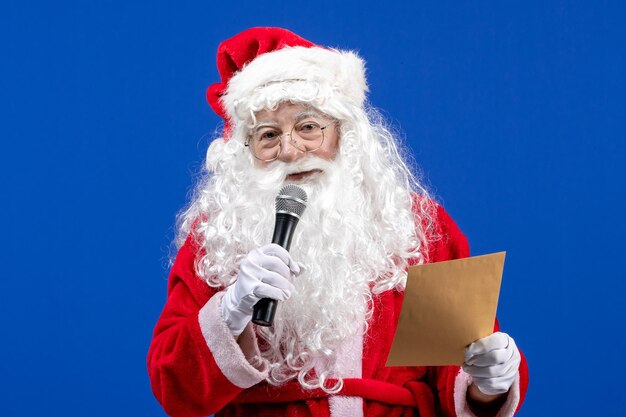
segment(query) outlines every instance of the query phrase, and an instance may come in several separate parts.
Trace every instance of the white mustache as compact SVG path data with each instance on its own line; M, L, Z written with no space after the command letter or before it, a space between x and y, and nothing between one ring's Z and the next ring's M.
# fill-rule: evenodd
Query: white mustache
M273 182L277 181L281 182L285 180L287 176L298 173L316 170L319 170L323 172L333 170L337 165L336 161L330 161L314 156L309 156L293 162L273 161L265 167L256 168L255 178L264 177L263 183L266 178L268 182Z
M322 172L309 179L299 183L305 190L311 199L314 194L320 194L320 188L325 189L337 180L336 176L341 170L339 161L335 160L330 161L314 156L308 156L293 162L274 161L265 167L255 167L250 178L250 185L255 189L261 192L267 192L271 195L275 195L281 187L288 183L288 176L293 174L310 171L318 170Z
M285 163L281 161L285 173L285 177L292 174L316 170L325 171L331 170L334 166L334 162L313 156L301 159L292 163Z

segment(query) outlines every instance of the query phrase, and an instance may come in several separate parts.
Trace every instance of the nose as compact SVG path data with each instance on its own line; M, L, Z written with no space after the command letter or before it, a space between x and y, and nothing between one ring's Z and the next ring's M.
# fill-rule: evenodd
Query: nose
M293 162L305 156L306 152L299 149L295 146L290 135L286 134L281 137L281 151L278 160L285 162Z

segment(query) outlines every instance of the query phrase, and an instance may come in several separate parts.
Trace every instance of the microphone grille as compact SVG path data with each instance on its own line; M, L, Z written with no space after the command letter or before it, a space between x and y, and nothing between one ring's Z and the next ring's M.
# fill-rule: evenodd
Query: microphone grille
M289 184L281 188L276 198L275 203L277 213L285 213L293 215L299 218L303 213L306 207L307 201L307 193L300 187L293 184Z

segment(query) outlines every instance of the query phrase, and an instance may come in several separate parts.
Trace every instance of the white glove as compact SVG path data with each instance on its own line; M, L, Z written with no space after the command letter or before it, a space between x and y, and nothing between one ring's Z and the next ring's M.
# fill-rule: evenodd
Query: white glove
M474 382L481 392L487 395L496 395L508 392L516 377L521 359L520 353L514 341L507 333L497 332L478 340L465 349L465 360L463 366L463 370L472 376Z
M236 282L227 289L221 303L221 312L226 324L234 336L238 337L251 319L254 305L262 298L269 298L280 301L286 301L296 289L290 281L300 273L300 267L290 256L286 250L277 244L268 244L250 252L241 264Z

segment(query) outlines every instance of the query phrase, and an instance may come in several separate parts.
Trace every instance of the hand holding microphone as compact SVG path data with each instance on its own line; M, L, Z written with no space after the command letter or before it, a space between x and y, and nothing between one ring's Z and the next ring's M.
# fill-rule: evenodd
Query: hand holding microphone
M281 188L278 195L275 200L276 214L275 228L273 233L272 242L280 246L288 251L290 247L292 238L300 218L306 208L307 200L307 193L300 187L293 184L289 184ZM272 326L277 307L277 300L269 297L260 300L254 307L252 322L261 326Z
M222 300L221 308L223 317L232 334L236 337L240 335L252 317L254 307L256 303L265 298L282 301L288 300L295 288L291 280L300 273L300 267L290 256L287 250L276 244L268 244L250 252L241 264L237 281L228 288Z
M256 325L267 326L272 326L277 306L277 301L284 301L288 299L295 288L291 282L291 278L300 274L300 266L292 260L288 253L295 228L306 207L307 195L303 189L293 184L289 184L282 188L276 198L276 221L271 244L251 251L240 266L239 274L236 283L229 287L222 300L222 316L234 336L238 337L251 319Z

